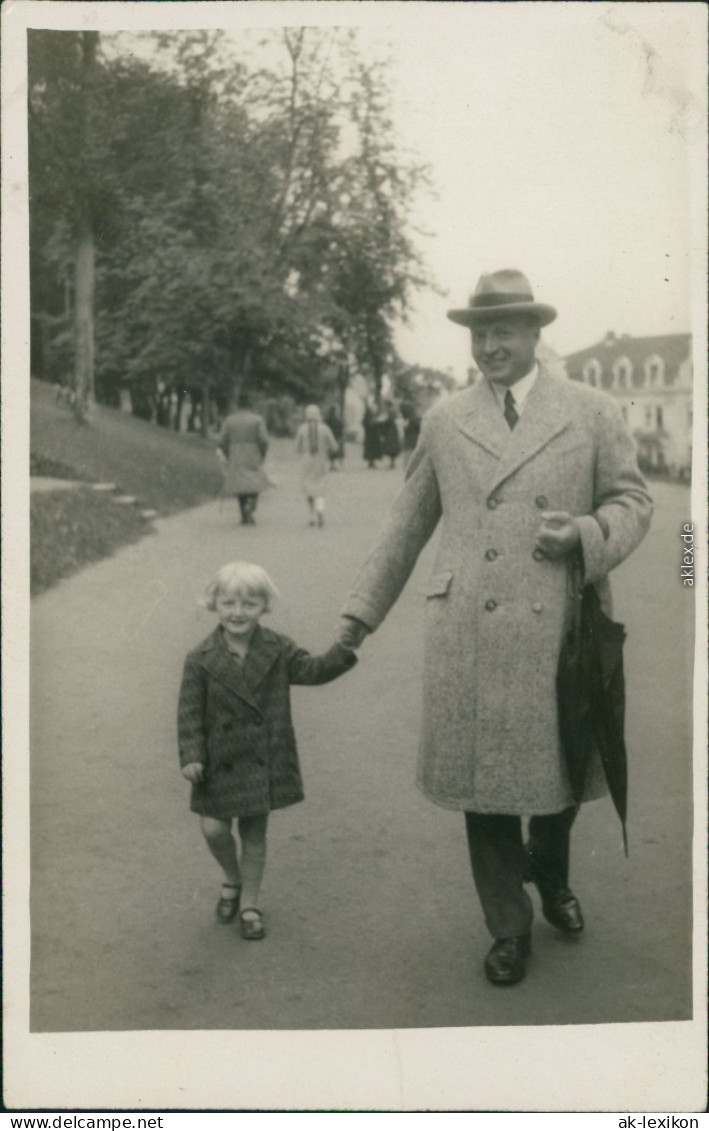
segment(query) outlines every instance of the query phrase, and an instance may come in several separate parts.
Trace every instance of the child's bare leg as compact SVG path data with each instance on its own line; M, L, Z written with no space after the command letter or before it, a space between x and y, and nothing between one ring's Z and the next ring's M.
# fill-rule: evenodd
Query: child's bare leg
M231 831L231 821L201 816L201 827L209 850L222 869L224 876L223 886L229 890L242 884L241 873L239 867L236 841ZM224 893L228 899L230 893L228 891Z
M243 909L242 918L250 919L248 909L259 909L260 890L266 862L266 836L268 813L250 817L238 818L238 827L242 850L241 855L242 894L241 905Z

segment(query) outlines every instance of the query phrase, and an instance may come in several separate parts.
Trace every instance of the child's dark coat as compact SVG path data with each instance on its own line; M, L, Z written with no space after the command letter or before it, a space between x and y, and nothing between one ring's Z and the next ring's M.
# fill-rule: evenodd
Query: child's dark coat
M204 782L192 786L191 809L198 814L222 819L259 814L300 801L304 796L290 706L290 684L322 684L337 678L356 663L355 653L337 644L322 656L312 656L286 637L258 625L253 636L245 661L240 665L229 652L220 627L186 657L179 698L178 717L179 756L182 766L200 761L205 767Z

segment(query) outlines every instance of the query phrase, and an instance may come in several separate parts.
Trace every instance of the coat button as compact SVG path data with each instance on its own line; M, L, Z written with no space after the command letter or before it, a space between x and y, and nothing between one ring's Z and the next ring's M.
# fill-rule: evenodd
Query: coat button
M488 611L494 611L497 606L497 602L491 598L485 602L485 609Z
M545 555L543 551L539 548L535 548L533 552L533 558L537 561L541 561L545 559Z
M549 505L547 497L544 495L538 495L535 500L536 506L540 509L547 509Z
M491 548L486 551L485 556L488 561L494 561L498 556L498 552L493 548Z
M540 614L543 610L543 606L541 602L535 602L532 606L532 611L537 614Z
M499 500L495 496L491 496L487 501L487 505L488 509L493 510L498 506Z

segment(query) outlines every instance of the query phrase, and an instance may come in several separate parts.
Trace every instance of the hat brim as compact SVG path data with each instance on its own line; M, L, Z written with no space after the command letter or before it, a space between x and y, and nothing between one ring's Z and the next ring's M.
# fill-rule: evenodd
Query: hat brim
M490 321L501 316L514 315L534 316L540 327L546 326L556 319L557 315L556 309L548 305L534 302L517 302L512 303L480 307L476 308L470 307L448 311L447 316L450 320L460 325L471 327L484 321Z

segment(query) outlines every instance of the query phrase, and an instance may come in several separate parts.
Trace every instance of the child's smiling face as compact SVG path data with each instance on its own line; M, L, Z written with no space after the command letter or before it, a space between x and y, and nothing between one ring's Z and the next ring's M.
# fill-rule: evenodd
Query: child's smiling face
M241 589L229 589L218 593L215 602L216 613L228 639L236 643L244 643L248 641L263 614L266 610L266 601L253 592Z

